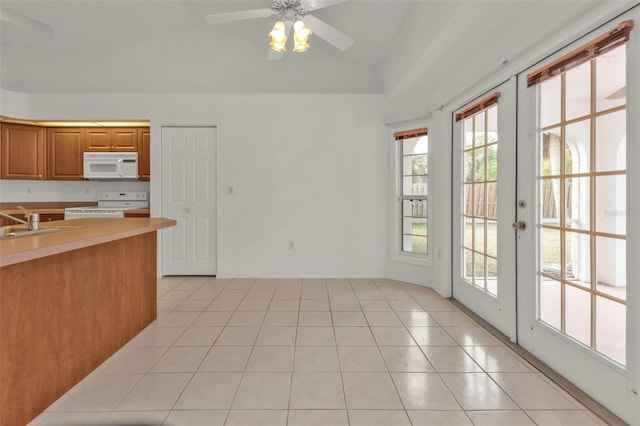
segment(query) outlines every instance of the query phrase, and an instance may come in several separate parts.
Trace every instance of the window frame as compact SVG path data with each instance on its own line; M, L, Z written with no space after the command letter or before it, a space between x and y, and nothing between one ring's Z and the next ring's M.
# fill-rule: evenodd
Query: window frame
M433 204L429 201L433 193L433 184L430 178L432 167L432 158L431 151L433 134L428 130L427 167L427 195L421 196L408 196L416 198L424 198L427 202L426 216L427 222L427 254L403 251L403 203L406 198L403 194L403 155L402 140L396 140L394 133L405 132L412 129L425 128L429 129L429 123L420 120L412 121L390 126L390 137L392 145L391 156L393 160L391 181L393 185L391 193L392 198L391 205L391 234L390 242L391 260L427 267L432 266L432 254L434 246L431 236L433 235L432 230Z

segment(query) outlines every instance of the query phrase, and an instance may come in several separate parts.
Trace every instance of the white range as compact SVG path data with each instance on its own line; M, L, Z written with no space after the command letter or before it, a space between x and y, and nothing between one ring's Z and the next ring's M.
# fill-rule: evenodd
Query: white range
M92 218L123 218L125 210L149 208L149 196L148 192L100 192L98 195L98 205L94 207L74 207L65 209L65 219Z

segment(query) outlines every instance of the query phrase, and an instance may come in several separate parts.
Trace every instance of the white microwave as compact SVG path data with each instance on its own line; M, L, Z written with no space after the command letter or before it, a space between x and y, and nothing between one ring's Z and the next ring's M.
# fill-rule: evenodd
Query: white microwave
M84 152L84 178L92 180L138 180L138 152Z

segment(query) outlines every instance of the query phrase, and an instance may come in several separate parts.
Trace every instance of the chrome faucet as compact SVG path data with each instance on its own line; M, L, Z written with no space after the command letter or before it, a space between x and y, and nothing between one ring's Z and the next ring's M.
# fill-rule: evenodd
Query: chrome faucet
M39 230L39 213L26 213L25 211L25 216L28 220L23 220L8 214L0 212L0 216L1 216L19 223L26 224L28 230ZM22 208L19 205L18 208Z
M24 220L17 218L8 214L7 214L0 212L0 216L1 216L19 223L27 224L28 226L28 222Z

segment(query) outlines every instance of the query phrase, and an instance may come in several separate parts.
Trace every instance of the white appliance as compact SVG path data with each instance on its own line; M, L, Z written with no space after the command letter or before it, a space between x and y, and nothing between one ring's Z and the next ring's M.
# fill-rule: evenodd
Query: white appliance
M84 152L84 168L83 174L85 179L100 180L138 180L138 152Z
M94 218L123 218L125 210L149 208L149 201L148 192L135 192L102 192L98 193L98 205L94 207L74 207L65 209L65 219Z

